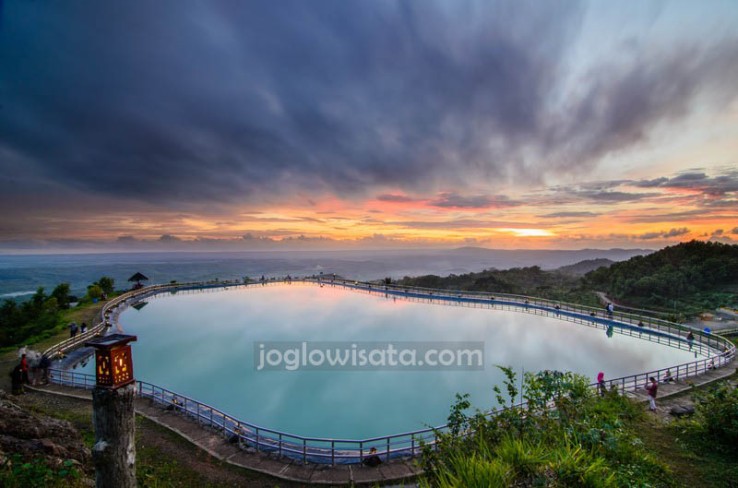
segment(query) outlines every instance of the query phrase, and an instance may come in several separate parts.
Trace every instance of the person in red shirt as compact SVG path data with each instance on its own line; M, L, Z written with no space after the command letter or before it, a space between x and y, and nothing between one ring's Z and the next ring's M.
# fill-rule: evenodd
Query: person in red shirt
M658 384L653 376L649 378L650 383L646 385L646 389L648 394L649 402L649 409L652 411L656 411L656 405L655 400L657 393L658 388Z
M26 354L22 354L20 363L22 375L22 383L25 384L29 384L29 377L28 373L29 369L28 364L26 357Z

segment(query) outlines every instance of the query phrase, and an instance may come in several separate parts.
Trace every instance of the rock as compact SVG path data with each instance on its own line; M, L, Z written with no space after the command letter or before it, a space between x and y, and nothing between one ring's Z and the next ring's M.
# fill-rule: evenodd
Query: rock
M65 460L72 460L78 462L82 466L88 465L91 457L89 449L85 446L79 433L69 422L31 413L10 401L6 395L0 393L0 457L9 459L13 455L20 455L24 462L31 460L43 459L48 466L61 466Z
M670 415L677 417L688 416L694 414L695 410L694 406L690 405L677 405L672 407L669 411Z

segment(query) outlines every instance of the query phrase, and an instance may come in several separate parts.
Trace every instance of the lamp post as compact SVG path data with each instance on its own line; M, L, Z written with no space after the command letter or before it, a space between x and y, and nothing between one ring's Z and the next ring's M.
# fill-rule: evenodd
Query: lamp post
M135 463L135 421L133 401L135 393L135 383L130 342L137 340L135 335L113 334L89 341L84 345L95 348L96 370L96 385L93 391L93 421L95 429L95 444L92 450L93 459L96 470L96 487L101 488L131 488L136 486Z

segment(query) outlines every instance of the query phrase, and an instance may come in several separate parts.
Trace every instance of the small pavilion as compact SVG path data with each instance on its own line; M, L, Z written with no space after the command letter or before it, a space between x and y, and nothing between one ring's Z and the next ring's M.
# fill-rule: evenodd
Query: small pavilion
M137 272L127 280L130 282L135 282L134 286L133 284L133 289L138 289L143 287L144 285L140 282L149 280L149 278L139 272Z

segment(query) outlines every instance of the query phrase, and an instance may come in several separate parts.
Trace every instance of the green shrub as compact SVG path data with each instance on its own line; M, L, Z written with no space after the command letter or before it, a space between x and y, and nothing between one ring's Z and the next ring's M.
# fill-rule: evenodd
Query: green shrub
M515 373L510 368L500 367L505 376L502 387L493 386L497 404L508 407L492 417L478 411L473 416L466 413L470 406L467 395L458 395L449 415L449 429L438 433L435 447L424 446L421 461L425 474L420 486L458 487L463 486L546 486L579 487L658 486L668 477L667 470L647 453L642 442L628 430L626 422L643 415L642 410L612 390L603 397L595 395L586 378L575 374L551 371L525 374L522 386L518 386ZM528 405L515 405L521 391Z
M74 468L73 461L67 460L58 468L52 468L41 458L25 460L18 454L12 454L0 467L0 486L11 488L73 486L75 481L80 478L80 473Z
M724 446L731 449L738 449L738 389L728 384L723 384L697 396L697 402L696 409L701 426L710 437Z

